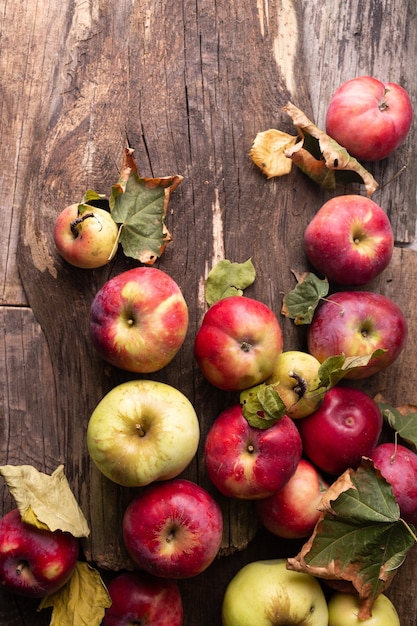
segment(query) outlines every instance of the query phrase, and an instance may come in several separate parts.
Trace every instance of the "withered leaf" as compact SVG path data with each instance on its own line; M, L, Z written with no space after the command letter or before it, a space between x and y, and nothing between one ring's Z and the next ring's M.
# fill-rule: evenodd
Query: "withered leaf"
M274 129L270 129L257 134L250 151L250 156L252 160L268 178L282 176L290 173L292 165L292 159L285 155L285 150L289 149L298 141L298 137L290 135L282 131Z
M50 475L40 472L32 466L28 465L15 466L6 465L0 467L0 473L4 478L9 489L16 502L17 506L24 521L40 528L46 528L52 531L59 530L70 533L76 537L88 537L90 532L87 522L74 496L64 473L64 468L62 464Z
M212 268L207 277L205 291L206 302L210 306L219 300L228 296L243 295L243 291L255 281L256 275L256 271L250 258L242 263L232 262L226 259L221 260Z
M38 611L47 608L52 608L52 614L50 626L100 626L105 614L105 609L111 606L111 600L108 592L98 572L86 563L78 562L70 580L59 590L43 599L38 607Z
M306 572L324 579L350 581L359 594L360 602L359 620L369 619L374 600L389 586L396 572L404 561L408 552L414 544L414 537L407 526L401 521L399 508L390 485L374 467L370 459L363 459L362 464L356 471L349 469L334 483L324 495L320 508L322 513L313 533L296 557L288 559L287 567L296 571Z
M182 176L178 175L156 178L144 178L140 177L133 155L133 149L126 148L121 171L118 182L113 186L109 200L111 214L116 223L121 224L120 243L126 256L133 258L147 265L152 265L162 254L172 238L165 224L165 219L171 194L183 180Z

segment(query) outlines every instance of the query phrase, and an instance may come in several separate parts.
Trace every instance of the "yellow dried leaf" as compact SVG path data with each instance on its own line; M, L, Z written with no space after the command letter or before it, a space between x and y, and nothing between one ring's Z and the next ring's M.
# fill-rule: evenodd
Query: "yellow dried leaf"
M268 178L286 175L290 173L292 165L292 160L285 155L285 151L293 146L297 142L298 138L281 131L273 129L270 129L257 134L250 151L250 156L252 160Z

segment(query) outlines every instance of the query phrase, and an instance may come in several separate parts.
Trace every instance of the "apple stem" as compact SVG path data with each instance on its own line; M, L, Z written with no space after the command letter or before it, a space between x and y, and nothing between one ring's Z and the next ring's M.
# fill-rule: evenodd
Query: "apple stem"
M76 238L77 238L79 234L77 227L78 225L84 221L84 220L95 216L93 212L88 212L90 213L85 213L73 220L70 224L70 229L75 239Z
M138 433L140 437L144 437L145 436L145 432L141 424L136 424L136 428Z
M23 572L28 566L28 564L26 561L22 560L23 561L20 561L16 567L16 573L19 577Z
M293 390L297 395L300 399L304 396L307 390L307 384L305 379L294 371L289 371L291 372L288 372L289 377L294 379L297 383Z

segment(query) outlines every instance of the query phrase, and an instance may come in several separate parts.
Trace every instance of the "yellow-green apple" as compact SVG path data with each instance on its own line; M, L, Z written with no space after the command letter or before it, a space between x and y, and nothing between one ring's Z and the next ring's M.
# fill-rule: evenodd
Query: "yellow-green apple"
M24 522L18 509L14 509L4 515L0 521L0 583L1 587L15 594L31 597L42 597L52 594L63 586L70 578L74 570L79 554L79 540L67 532L56 530L40 529L31 524Z
M293 421L286 415L269 428L261 429L251 426L243 415L241 405L233 405L222 412L214 421L206 437L204 455L208 477L223 495L243 499L257 499L267 497L282 487L294 473L302 453L301 437Z
M126 548L134 564L140 569L159 577L175 579L183 579L195 576L209 567L216 557L220 548L223 528L222 513L216 500L203 488L194 482L180 478L150 485L142 490L128 506L123 516L123 537Z
M135 625L152 626L183 626L183 606L181 594L176 581L155 577L141 570L121 573L111 580L108 586L108 591L112 602L111 607L106 610L102 626L131 626Z
M404 142L410 129L413 117L413 109L409 94L403 87L396 83L391 82L385 83L371 76L360 76L349 80L342 84L331 97L326 116L326 132L347 150L351 155L362 161L376 161L386 158Z
M355 379L363 379L384 370L397 359L404 347L407 339L408 329L406 318L397 304L382 294L366 291L345 291L334 293L320 303L307 330L308 351L322 363L329 357L342 354L346 357L371 356L378 348L385 351L371 358L368 364L349 370L344 378Z
M89 421L87 431L87 444L90 455L95 464L106 477L121 485L131 487L142 487L154 481L170 479L181 473L194 457L198 447L200 434L199 423L194 407L185 395L177 389L163 382L142 379L125 382L115 387L106 394L94 409Z
M356 469L359 465L363 456L370 456L377 445L382 431L383 421L381 412L375 401L364 392L358 389L336 385L327 392L322 405L313 413L297 422L305 455L323 472L332 475L340 475L348 468Z
M344 195L331 198L318 211L308 225L304 233L304 246L307 258L314 267L330 281L340 285L350 285L355 286L364 285L376 277L388 266L393 254L394 238L390 220L382 208L369 198L359 195Z
M269 497L256 501L255 506L256 512L262 525L273 534L279 537L291 539L297 539L310 536L320 516L319 506L323 495L328 486L315 467L308 460L301 458L295 472L284 486Z
M168 275L159 269L150 267L138 267L126 271L108 280L95 295L90 312L90 332L93 345L103 359L115 366L128 371L139 373L150 373L160 370L172 360L183 344L188 327L188 308L179 285Z
M320 380L319 371L321 364L315 357L308 353L296 350L285 351L280 353L277 359L272 373L265 383L272 384L274 388L286 406L286 414L293 419L298 419L310 414L321 404L325 391L324 387L320 387Z
M398 505L400 509L401 517L411 524L417 526L417 454L403 445L396 443L386 442L378 445L372 452L371 457L374 465L381 473L384 478L391 486Z
M250 425L243 415L241 404L236 404L226 409L216 418L207 434L204 449L204 457L209 478L221 493L226 496L250 500L265 498L284 486L294 473L302 452L300 435L293 421L286 415L273 425L263 430Z
M106 265L113 257L117 250L118 228L110 213L106 210L82 204L73 204L66 207L58 216L54 225L53 236L56 248L60 254L68 263L79 268L92 269Z
M204 376L211 384L225 391L238 391L249 388L265 381L272 372L276 360L283 347L283 336L281 327L273 311L265 304L257 300L243 296L230 296L218 301L209 308L195 337L195 354L197 362Z
M373 603L372 610L372 616L364 620L360 620L358 616L359 608L359 596L355 593L348 593L338 592L333 594L328 603L329 620L328 626L401 626L398 614L391 600L385 594L380 594Z
M328 609L324 593L317 579L309 574L291 571L286 569L286 559L273 559L261 561L252 561L241 568L228 584L223 598L222 609L222 626L328 626Z

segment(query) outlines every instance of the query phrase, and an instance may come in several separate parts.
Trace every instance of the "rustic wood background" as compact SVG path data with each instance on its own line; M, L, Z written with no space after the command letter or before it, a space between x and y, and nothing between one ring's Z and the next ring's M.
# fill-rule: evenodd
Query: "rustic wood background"
M2 228L0 232L1 328L1 362L0 464L30 464L50 474L61 462L91 526L91 539L83 545L86 557L101 570L106 580L129 565L121 540L120 523L125 506L134 494L103 479L88 460L84 435L91 411L107 390L130 376L105 366L92 351L87 330L89 307L96 291L108 278L135 265L120 254L108 267L95 271L76 270L59 260L50 237L54 220L63 207L80 199L88 187L106 195L117 178L124 148L131 143L142 176L184 175L184 181L171 198L168 226L175 239L157 265L180 283L190 309L190 326L185 345L172 364L154 376L181 389L193 401L201 421L203 439L212 421L234 398L209 388L196 368L192 353L194 336L205 309L203 291L207 271L221 258L244 262L250 255L257 271L256 283L246 293L265 302L280 314L282 294L294 286L290 269L307 269L301 245L304 228L320 205L330 197L295 170L287 178L267 181L247 157L256 132L274 127L294 132L281 108L290 99L322 127L329 96L345 80L364 73L403 84L417 103L417 21L415 0L312 0L303 3L292 0L180 0L176 3L166 0L61 0L0 0L1 151L0 164ZM413 339L417 331L417 259L412 245L415 235L416 178L415 125L408 140L393 157L370 168L381 185L373 198L388 211L398 243L390 266L370 288L389 295L402 306L409 320L410 336L406 350L394 367L367 383L367 391L384 393L390 403L417 403L416 362ZM300 544L279 541L253 525L249 504L221 501L226 520L222 556L203 574L181 584L185 609L185 626L219 625L221 600L227 582L244 563L258 558L294 555ZM404 626L416 626L417 558L414 549L389 590ZM37 602L22 600L0 591L0 624L10 626L49 624L49 612L36 613ZM303 333L283 318L286 349L303 348ZM200 453L184 475L213 491L206 478ZM2 482L1 503L3 513L15 505Z

